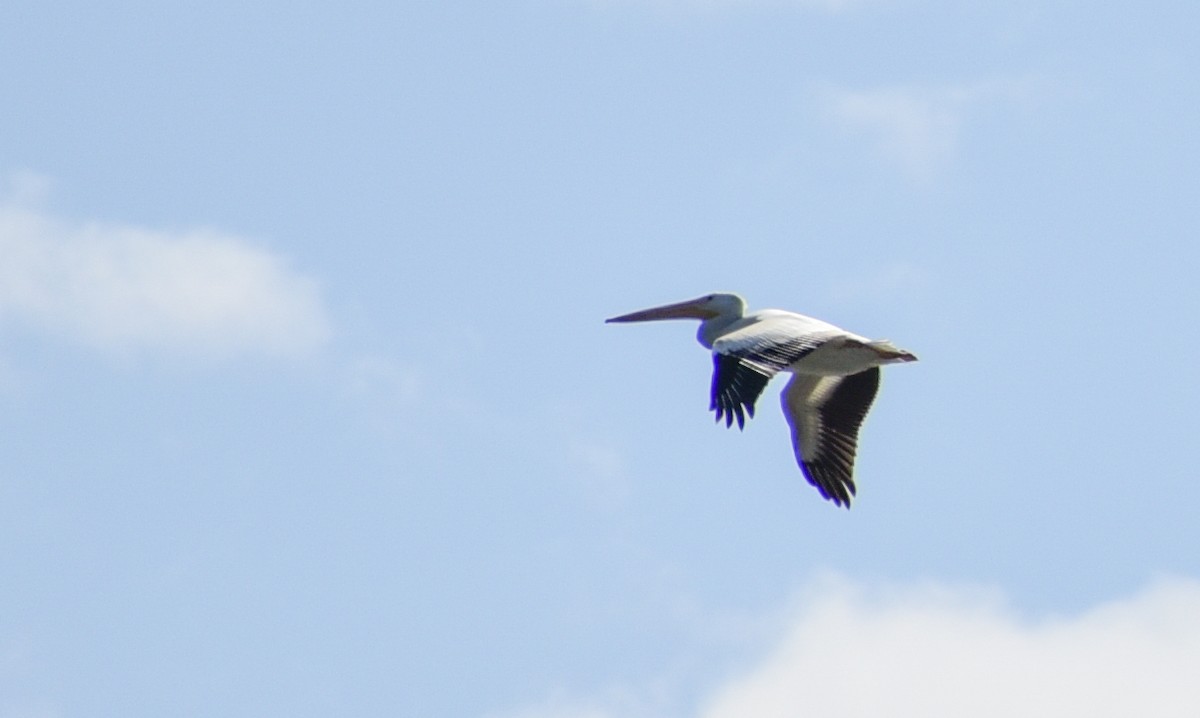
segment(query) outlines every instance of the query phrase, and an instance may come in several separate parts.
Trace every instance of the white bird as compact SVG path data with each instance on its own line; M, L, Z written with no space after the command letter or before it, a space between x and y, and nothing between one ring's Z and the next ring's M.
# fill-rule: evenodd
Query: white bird
M710 409L730 427L735 419L741 430L747 416L753 417L755 403L774 374L787 371L793 374L781 397L784 414L791 428L794 454L804 476L825 498L848 508L856 490L853 471L859 429L878 391L881 364L916 361L917 357L885 340L873 341L814 318L782 310L769 309L746 313L746 301L736 294L716 293L692 300L643 310L607 319L611 323L690 318L702 320L697 336L699 343L713 351L714 366Z

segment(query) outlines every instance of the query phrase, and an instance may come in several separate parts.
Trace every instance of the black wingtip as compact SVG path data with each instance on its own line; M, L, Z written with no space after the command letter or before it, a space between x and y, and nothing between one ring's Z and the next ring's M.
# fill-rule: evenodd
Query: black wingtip
M823 490L824 498L825 498L836 506L849 510L851 507L851 500L849 496L835 495L826 494Z
M831 471L819 462L811 463L800 462L802 473L807 481L816 488L822 497L839 507L851 509L851 500L856 494L856 486L852 476L848 474L839 475Z

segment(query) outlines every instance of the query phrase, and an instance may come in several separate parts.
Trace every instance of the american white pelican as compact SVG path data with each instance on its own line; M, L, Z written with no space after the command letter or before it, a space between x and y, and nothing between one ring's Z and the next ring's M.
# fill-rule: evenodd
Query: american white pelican
M825 498L848 508L856 487L852 476L858 432L878 390L881 364L916 361L917 357L885 340L873 341L814 318L772 308L746 314L744 300L736 294L716 293L692 300L643 310L605 320L614 323L690 318L702 320L697 336L699 343L713 351L714 366L710 408L731 427L735 419L741 430L747 416L753 417L755 402L777 372L789 372L793 375L781 396L783 410L792 431L794 454L805 477Z

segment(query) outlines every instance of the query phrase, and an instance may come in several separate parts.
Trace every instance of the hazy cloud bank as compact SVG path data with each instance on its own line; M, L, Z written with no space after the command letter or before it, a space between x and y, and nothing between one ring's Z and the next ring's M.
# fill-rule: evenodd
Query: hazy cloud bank
M80 222L57 218L37 209L26 177L0 206L0 324L19 323L106 351L168 350L217 357L246 354L290 355L312 350L329 338L329 321L315 280L291 269L284 258L237 236L206 229L167 230L100 222Z
M841 87L825 87L818 91L819 103L830 122L867 138L879 153L897 165L912 178L921 181L929 181L952 162L959 151L964 127L971 115L993 105L1025 105L1039 92L1038 82L1032 79L1017 80L994 80L969 83L926 86L900 85L860 89Z
M825 716L919 718L986 718L1086 716L1100 718L1140 715L1162 718L1200 715L1200 691L1195 678L1200 667L1200 581L1180 579L1160 580L1130 597L1102 604L1077 615L1029 619L1016 614L997 592L968 587L933 584L876 589L830 578L804 590L780 627L778 641L754 664L704 693L696 718ZM571 703L559 699L506 715L534 718L614 718L627 712L604 701Z

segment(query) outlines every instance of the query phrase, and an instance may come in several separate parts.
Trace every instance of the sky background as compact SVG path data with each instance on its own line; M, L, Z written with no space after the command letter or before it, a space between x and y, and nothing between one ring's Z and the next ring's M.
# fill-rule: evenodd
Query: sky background
M477 716L481 718L718 718L737 716L1193 716L1200 713L1200 481L1196 482L1200 337L1199 7L1192 1L1100 4L1060 0L528 0L512 2L9 2L0 18L0 718L211 716ZM772 384L744 433L715 426L707 411L710 362L688 322L605 326L605 317L720 290L742 292L753 308L790 308L914 351L921 362L890 368L862 433L853 510L825 503L797 470Z

